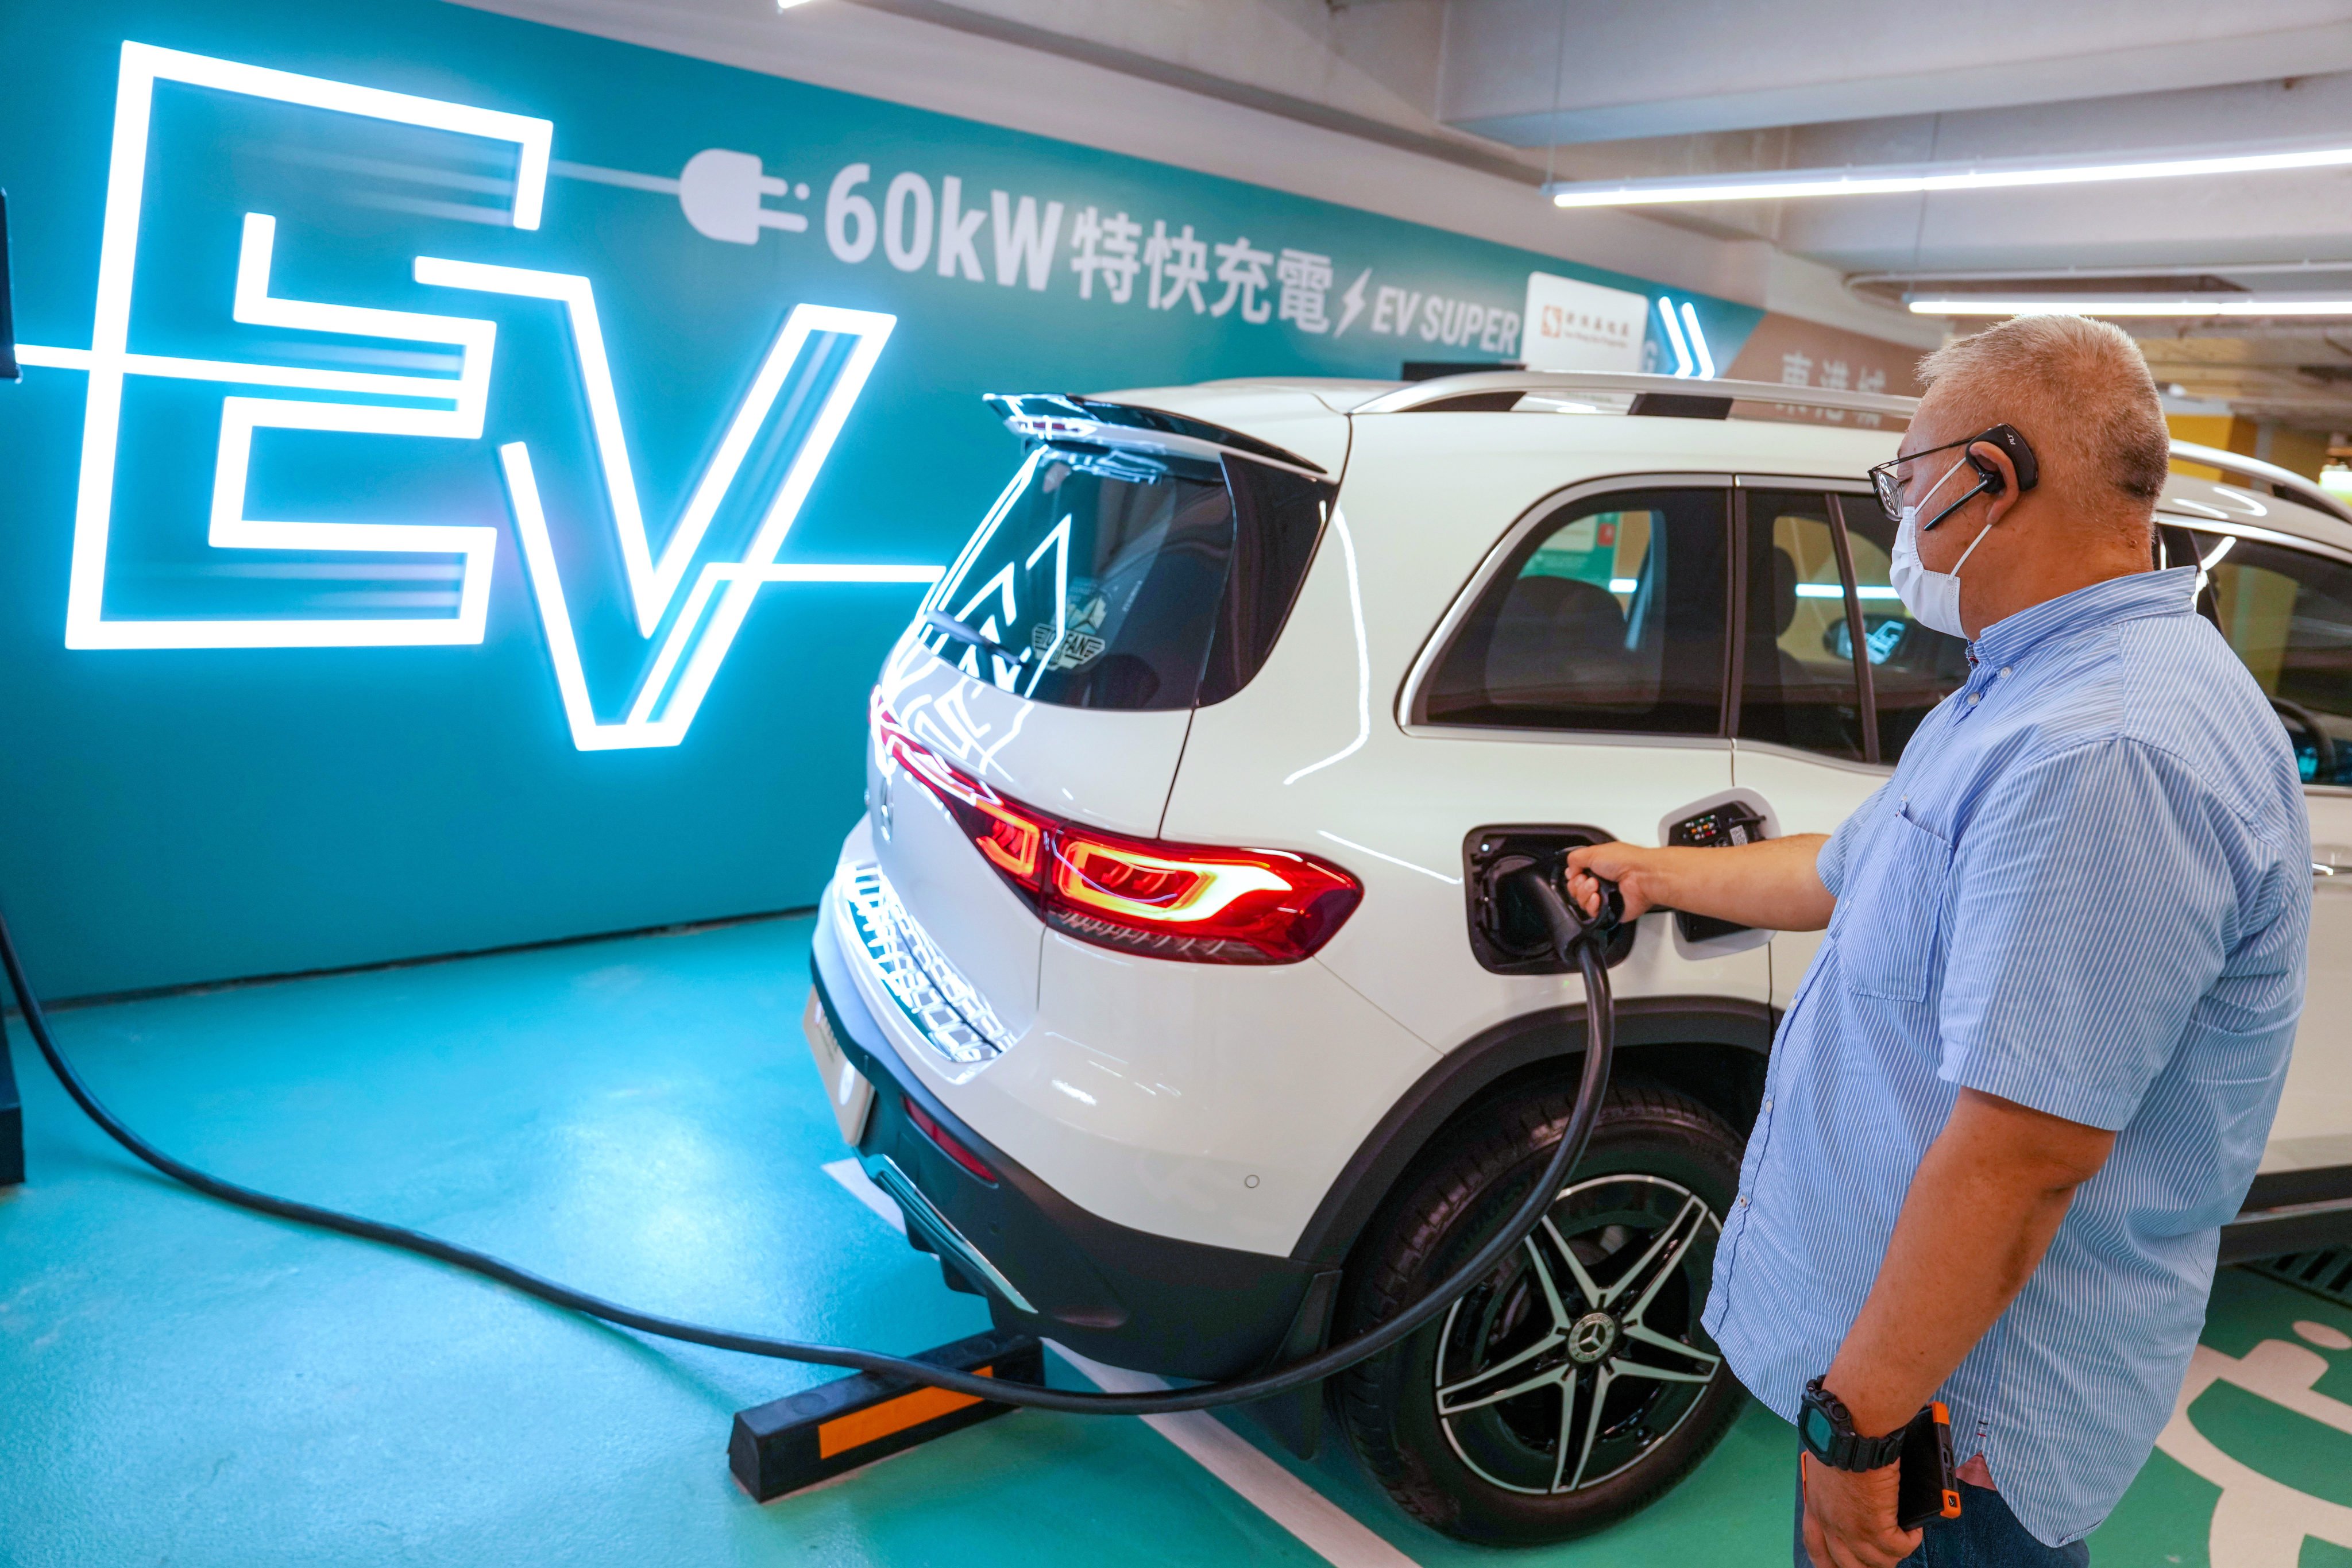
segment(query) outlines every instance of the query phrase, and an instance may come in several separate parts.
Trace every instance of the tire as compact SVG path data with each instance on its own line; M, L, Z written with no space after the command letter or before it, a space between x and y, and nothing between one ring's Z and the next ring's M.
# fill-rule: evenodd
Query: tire
M1399 1346L1335 1379L1331 1398L1360 1460L1402 1509L1425 1523L1461 1539L1496 1544L1548 1543L1588 1532L1636 1511L1676 1485L1727 1432L1748 1397L1698 1323L1723 1215L1736 1194L1743 1142L1717 1114L1687 1095L1635 1079L1612 1089L1585 1155L1538 1236L1445 1314ZM1342 1295L1340 1333L1353 1335L1402 1309L1496 1232L1540 1172L1573 1109L1573 1087L1549 1084L1474 1113L1443 1132L1360 1243Z

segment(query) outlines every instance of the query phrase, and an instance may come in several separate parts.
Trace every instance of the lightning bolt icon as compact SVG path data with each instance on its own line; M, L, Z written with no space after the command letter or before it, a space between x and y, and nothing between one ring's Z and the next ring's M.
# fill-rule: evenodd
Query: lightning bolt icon
M1342 296L1343 311L1333 335L1335 339L1345 332L1363 309L1363 294L1372 269L1367 267L1359 276Z

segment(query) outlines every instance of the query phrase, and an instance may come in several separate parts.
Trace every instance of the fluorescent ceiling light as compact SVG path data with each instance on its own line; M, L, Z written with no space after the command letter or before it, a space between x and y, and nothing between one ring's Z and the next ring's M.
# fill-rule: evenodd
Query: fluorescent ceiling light
M1544 188L1556 205L1566 208L1980 190L2334 167L2352 164L2352 145L2212 156L2116 162L2065 163L1990 161L1961 164L1885 165L1604 181L1555 182Z
M1909 298L1906 303L1912 313L1938 316L2013 316L2041 314L2064 314L2094 317L2219 318L2352 317L2352 298L2242 293L2097 296L2076 293L2043 294L1972 295Z

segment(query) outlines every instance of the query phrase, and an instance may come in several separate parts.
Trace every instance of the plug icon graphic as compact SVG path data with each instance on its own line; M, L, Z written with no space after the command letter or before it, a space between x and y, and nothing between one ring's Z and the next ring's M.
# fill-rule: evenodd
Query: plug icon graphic
M754 154L717 148L701 151L687 163L678 179L678 197L685 217L698 232L716 240L746 245L756 244L763 227L798 233L807 230L809 221L803 215L766 209L761 197L772 195L808 199L809 187L764 174L760 158Z

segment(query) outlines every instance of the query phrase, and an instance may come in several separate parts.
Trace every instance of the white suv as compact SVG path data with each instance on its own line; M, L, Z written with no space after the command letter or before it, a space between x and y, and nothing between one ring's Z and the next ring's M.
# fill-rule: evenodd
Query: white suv
M867 804L822 904L808 1031L848 1140L955 1287L986 1295L998 1324L1047 1335L1106 1363L1192 1379L1242 1374L1362 1330L1466 1257L1523 1193L1566 1117L1582 1033L1581 991L1495 889L1499 873L1600 837L1706 844L1832 828L1879 784L1925 714L1966 675L1964 645L1909 620L1887 582L1893 533L1862 476L1894 452L1907 403L1862 395L1646 377L1487 374L1399 384L1233 382L1104 395L992 398L1026 450L1016 473L888 658L873 697ZM1779 1017L1819 941L1655 912L1612 952L1621 1022L1615 1088L1583 1167L1517 1260L1403 1347L1333 1382L1329 1405L1363 1462L1403 1507L1437 1528L1488 1542L1555 1539L1614 1519L1671 1487L1727 1428L1744 1398L1698 1324L1712 1257ZM2300 745L2323 879L2352 855L2352 513L2299 477L2228 454L2187 447L2164 508L2159 559L2204 563L2205 605L2248 661ZM2263 1173L2224 1256L2287 1252L2347 1234L2352 1182L2352 896L2316 900L2310 1002ZM1311 1447L1326 1405L1310 1394L1260 1412L1286 1441Z

